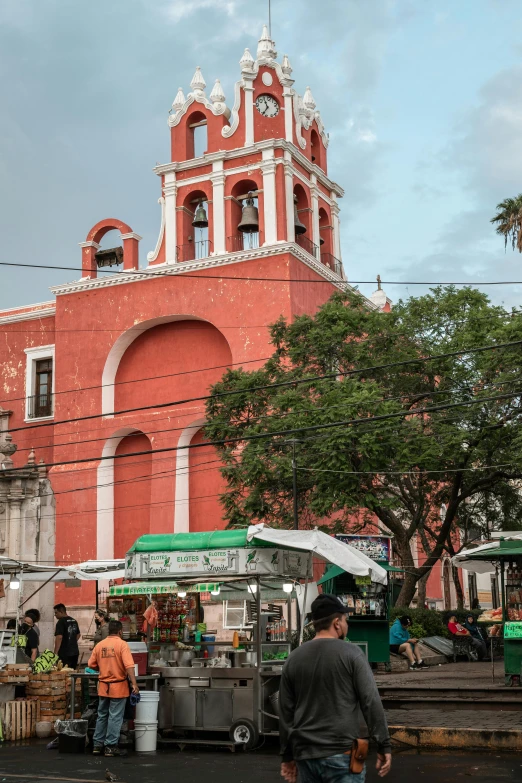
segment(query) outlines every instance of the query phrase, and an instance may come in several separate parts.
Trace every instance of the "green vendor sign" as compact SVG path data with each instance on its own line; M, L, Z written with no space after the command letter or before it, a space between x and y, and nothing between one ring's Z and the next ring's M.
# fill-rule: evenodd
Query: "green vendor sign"
M126 596L149 595L174 594L178 592L182 589L186 592L195 592L199 593L216 591L220 588L218 583L202 583L181 588L175 581L163 581L155 582L149 581L147 582L139 582L121 585L115 585L110 587L110 597L117 597Z

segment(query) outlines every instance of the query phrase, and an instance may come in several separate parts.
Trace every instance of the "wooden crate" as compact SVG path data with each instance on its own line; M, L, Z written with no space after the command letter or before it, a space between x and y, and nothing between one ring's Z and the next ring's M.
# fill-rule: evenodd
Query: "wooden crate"
M5 740L12 741L26 739L36 736L36 722L40 720L40 704L36 701L25 701L13 701L7 702L1 706L3 732Z

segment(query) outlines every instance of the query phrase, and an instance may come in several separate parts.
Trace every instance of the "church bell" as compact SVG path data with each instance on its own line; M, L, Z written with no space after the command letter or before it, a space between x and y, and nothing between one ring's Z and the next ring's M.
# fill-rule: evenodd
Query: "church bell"
M306 226L300 221L297 210L297 202L295 199L294 204L294 224L295 234L298 235L306 233Z
M259 232L259 221L258 208L255 206L252 192L249 192L247 197L243 203L241 220L238 226L238 231L250 234Z
M200 202L197 207L194 216L192 223L193 227L202 229L208 227L208 221L206 213L203 204Z

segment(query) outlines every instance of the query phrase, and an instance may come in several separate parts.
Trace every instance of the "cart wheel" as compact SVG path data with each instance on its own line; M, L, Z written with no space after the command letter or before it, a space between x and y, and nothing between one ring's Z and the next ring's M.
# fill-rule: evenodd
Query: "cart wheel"
M236 743L244 744L247 749L251 749L257 745L259 738L259 732L253 723L247 719L241 719L234 722L230 728L229 732L229 736L232 741Z

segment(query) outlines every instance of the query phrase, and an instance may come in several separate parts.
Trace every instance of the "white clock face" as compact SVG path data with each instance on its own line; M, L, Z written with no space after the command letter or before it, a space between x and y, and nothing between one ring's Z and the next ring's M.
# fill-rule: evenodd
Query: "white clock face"
M276 116L279 112L280 108L278 103L276 99L271 95L263 94L258 97L255 103L257 109L262 116L271 118Z

